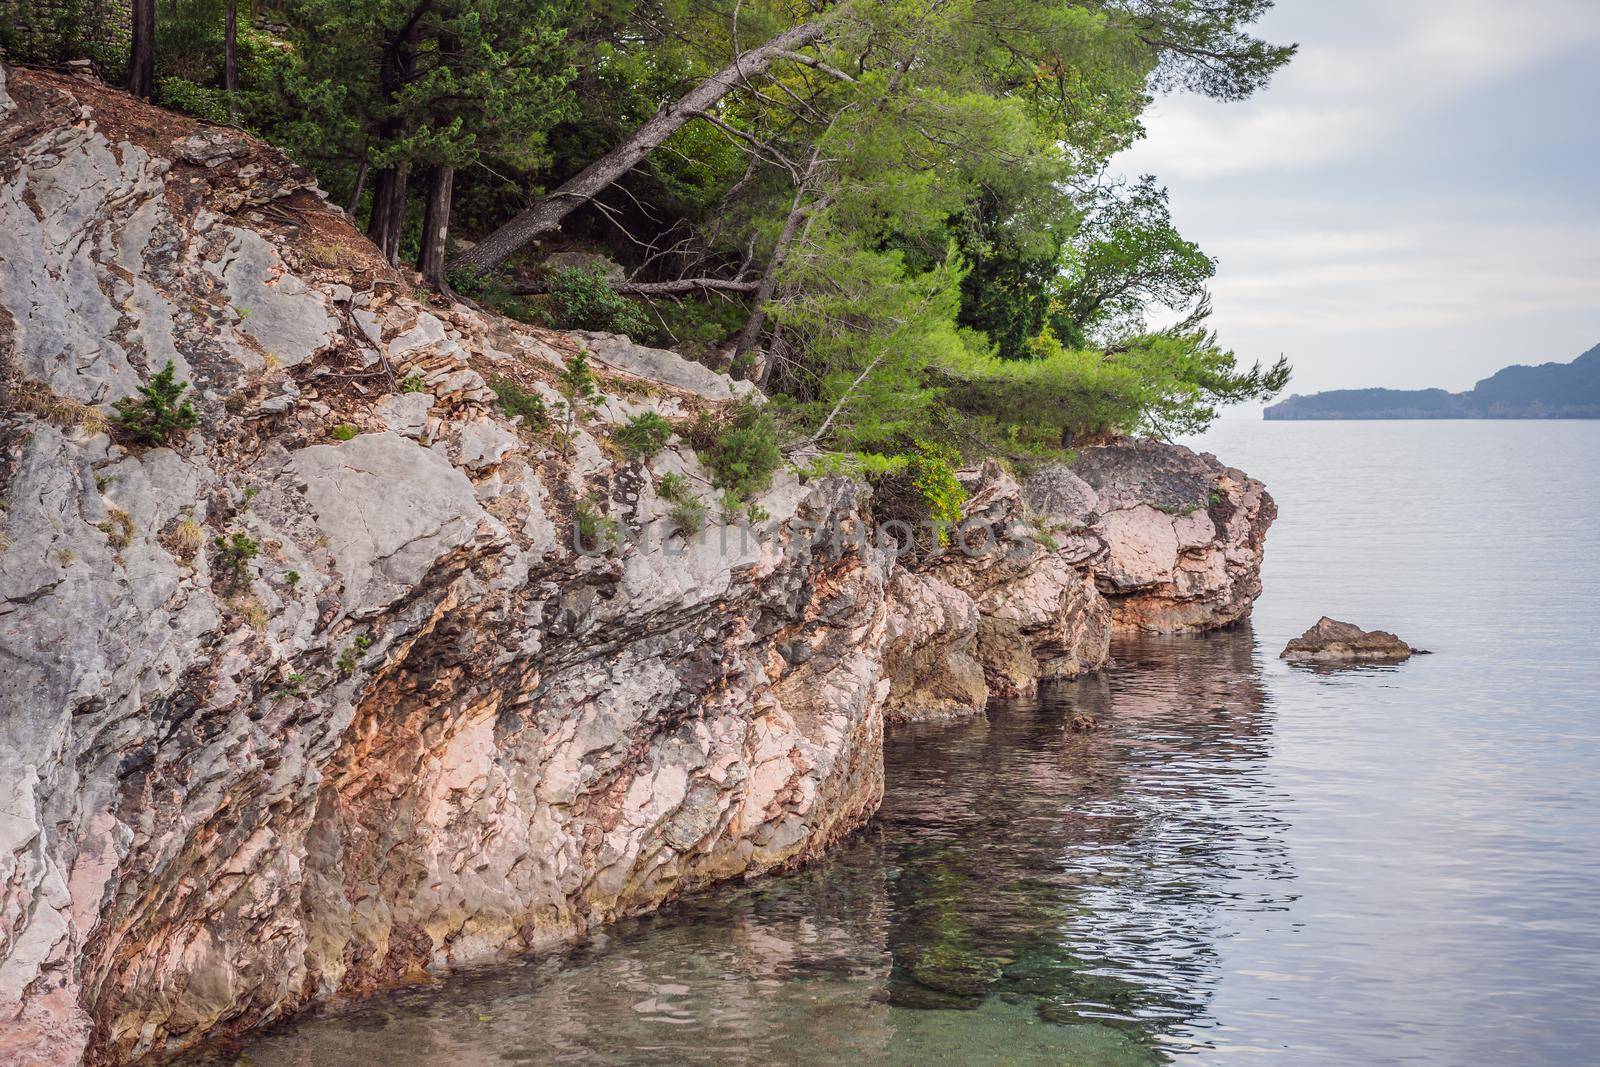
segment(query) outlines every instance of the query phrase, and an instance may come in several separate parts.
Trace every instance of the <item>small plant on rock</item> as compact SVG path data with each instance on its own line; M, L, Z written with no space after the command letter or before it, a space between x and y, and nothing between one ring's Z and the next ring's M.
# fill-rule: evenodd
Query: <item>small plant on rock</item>
M139 387L140 399L125 398L117 403L116 425L134 440L151 445L164 445L169 437L194 428L198 423L198 417L189 400L182 398L189 383L175 381L175 365L169 360L162 371L155 375L147 385Z
M340 676L347 676L353 673L359 664L361 658L372 645L374 639L369 635L362 634L355 637L352 643L342 651L335 664L336 670Z
M547 424L549 415L544 399L538 394L527 390L511 379L497 376L487 382L497 395L503 412L509 417L521 417L523 427L540 428Z
M720 431L711 445L699 453L711 471L713 483L716 487L730 491L742 502L770 487L773 476L782 463L776 426L770 414L757 406L746 404L740 406Z
M341 424L333 428L330 432L330 436L336 440L342 442L346 442L351 440L359 434L359 430L356 426L348 424Z
M669 472L662 475L657 486L658 494L664 499L670 501L679 501L692 498L692 486L691 481L687 475L677 472Z
M669 521L674 531L687 538L702 530L708 514L705 506L695 499L686 499L673 502L668 514Z
M645 461L657 453L665 446L673 431L671 423L654 411L647 411L633 417L624 425L614 430L612 436L631 458Z
M620 542L620 526L615 520L603 514L593 501L585 500L577 504L575 510L575 530L577 541L574 547L585 553L594 553L608 550Z
M172 536L172 548L179 559L186 562L192 560L202 546L204 538L202 529L192 516L184 515L174 529Z
M562 459L570 458L571 444L576 440L578 420L589 412L599 400L601 395L589 366L587 350L580 349L568 362L556 384L566 401L557 408L564 422L559 435Z
M239 592L249 587L249 564L260 552L260 544L245 533L237 532L229 538L217 537L214 542L216 552L215 567L219 573L224 591Z

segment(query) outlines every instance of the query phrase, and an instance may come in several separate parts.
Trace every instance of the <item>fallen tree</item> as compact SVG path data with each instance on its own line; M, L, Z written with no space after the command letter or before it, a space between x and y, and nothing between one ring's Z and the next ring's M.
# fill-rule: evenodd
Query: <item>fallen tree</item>
M702 82L670 106L658 112L623 143L595 161L550 193L448 263L447 270L482 273L492 270L532 240L555 229L572 212L614 183L692 119L699 117L750 76L766 72L777 60L791 57L796 50L817 42L849 5L844 3L805 23L797 25L761 45L737 55L730 64Z

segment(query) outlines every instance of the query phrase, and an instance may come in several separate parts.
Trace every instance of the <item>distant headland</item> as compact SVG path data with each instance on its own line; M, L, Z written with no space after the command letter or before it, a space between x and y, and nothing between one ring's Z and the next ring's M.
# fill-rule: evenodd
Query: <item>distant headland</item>
M1472 390L1453 394L1442 389L1400 390L1381 388L1333 390L1309 395L1294 395L1264 410L1265 420L1401 419L1600 418L1600 344L1568 363L1547 363L1537 366L1513 365L1478 382Z

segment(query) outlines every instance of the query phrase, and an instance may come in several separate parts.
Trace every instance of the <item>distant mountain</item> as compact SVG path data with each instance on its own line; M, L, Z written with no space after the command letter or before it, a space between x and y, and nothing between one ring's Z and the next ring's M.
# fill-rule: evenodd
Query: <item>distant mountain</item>
M1600 418L1600 344L1569 363L1548 363L1536 366L1514 365L1478 382L1470 392L1450 393L1441 389L1397 390L1380 388L1335 390L1305 396L1296 394L1264 410L1266 420L1486 418Z

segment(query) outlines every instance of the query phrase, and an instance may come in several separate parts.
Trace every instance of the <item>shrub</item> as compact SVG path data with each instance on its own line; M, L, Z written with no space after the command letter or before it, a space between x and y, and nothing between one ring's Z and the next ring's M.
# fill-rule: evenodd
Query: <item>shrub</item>
M641 306L615 292L598 269L558 268L547 271L547 290L551 300L555 327L571 329L584 329L642 336L650 331L651 323Z
M715 487L731 491L741 502L769 488L774 474L782 463L776 426L770 415L759 407L747 404L739 407L708 448L700 452L700 457L710 470Z
M330 432L330 436L336 440L342 442L346 442L352 440L359 432L358 428L353 425L347 424L341 424L333 428Z
M491 379L488 383L497 395L503 412L509 417L520 417L524 426L532 428L542 427L548 423L548 410L542 396L524 389L516 381L498 376Z
M908 461L907 472L913 486L921 496L929 517L936 525L938 541L941 545L949 543L949 529L958 526L962 520L962 505L967 501L967 492L955 474L961 455L952 448L918 439L915 452Z
M426 392L426 384L422 374L410 374L400 384L400 392L410 394Z
M138 388L142 399L125 398L117 402L116 425L135 440L147 444L164 445L169 435L178 434L193 428L198 424L198 418L189 400L182 398L189 383L175 381L175 366L169 359L162 371L155 375L147 385Z
M567 363L557 381L557 387L566 399L559 409L563 422L559 436L562 458L568 458L571 446L577 435L577 420L588 411L601 398L598 386L589 367L587 350L580 349Z
M678 472L670 472L661 476L657 487L659 495L664 499L675 502L692 498L692 485L688 476Z
M110 547L121 550L131 543L135 527L133 521L126 511L114 506L108 506L109 520L98 525L107 536Z
M203 87L183 77L163 77L156 82L156 98L162 106L215 123L222 124L228 121L227 94L225 90Z
M172 545L176 555L185 562L193 559L203 543L202 527L190 516L185 515L178 523L172 535Z
M362 634L355 637L352 643L342 651L335 664L336 671L341 676L347 676L353 673L359 664L360 658L372 646L373 638L369 635Z
M614 519L604 515L594 502L585 499L576 505L575 514L577 548L591 552L604 548L614 547L620 540L620 527Z
M668 514L669 521L675 531L687 538L698 532L704 525L707 515L706 507L697 500L691 498L673 502Z
M650 411L634 416L623 426L613 432L613 439L634 459L648 459L661 450L672 434L672 425L656 412Z
M223 590L237 592L247 588L249 583L249 563L260 553L259 543L245 533L237 532L229 538L218 537L214 543L217 552L215 566L220 575Z

